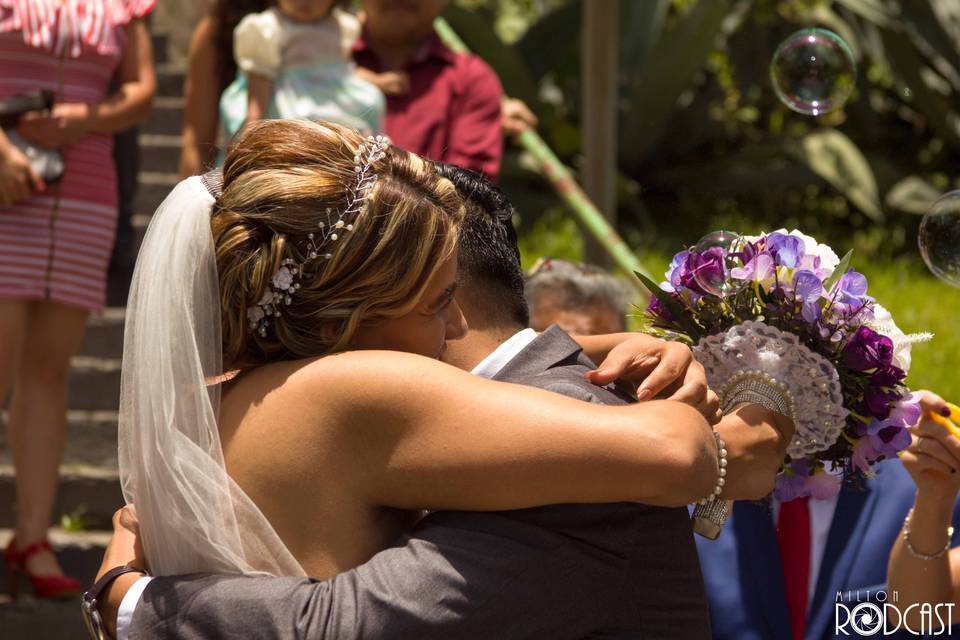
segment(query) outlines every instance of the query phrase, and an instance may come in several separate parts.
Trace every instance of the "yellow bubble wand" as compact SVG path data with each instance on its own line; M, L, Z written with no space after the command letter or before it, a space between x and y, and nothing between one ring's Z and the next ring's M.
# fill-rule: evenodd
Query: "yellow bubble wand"
M955 436L960 438L960 427L956 424L960 422L960 408L955 404L947 402L947 405L950 410L950 414L949 418L933 412L928 412L928 417L935 422L945 427Z

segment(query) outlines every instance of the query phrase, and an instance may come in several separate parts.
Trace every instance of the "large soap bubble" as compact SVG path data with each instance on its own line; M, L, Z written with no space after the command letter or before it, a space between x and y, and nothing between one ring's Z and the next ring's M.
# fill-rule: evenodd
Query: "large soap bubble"
M932 273L944 281L956 287L960 287L960 190L955 190L944 195L934 203L922 219L918 239L921 256Z
M849 45L834 32L819 28L807 28L796 32L783 41L775 51L770 69L772 83L778 98L791 109L803 114L817 116L840 108L849 97L855 84L856 64Z
M731 272L734 268L743 267L743 251L747 242L741 235L727 231L715 231L701 238L691 251L702 257L694 274L695 280L704 291L720 297L732 296L747 286L748 282L733 278Z

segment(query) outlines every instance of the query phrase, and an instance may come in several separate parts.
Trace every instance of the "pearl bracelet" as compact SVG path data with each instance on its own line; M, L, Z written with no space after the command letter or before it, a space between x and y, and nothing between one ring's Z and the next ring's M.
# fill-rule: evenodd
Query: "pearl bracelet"
M936 553L931 555L918 552L913 546L909 538L911 520L914 512L912 507L905 518L902 537L906 547L910 554L919 559L927 561L941 558L949 551L954 531L954 527L950 525L947 529L947 541L944 547Z
M697 504L704 505L718 498L725 483L725 477L727 473L727 450L724 442L719 433L713 431L717 446L719 474L717 481L710 495L700 500Z

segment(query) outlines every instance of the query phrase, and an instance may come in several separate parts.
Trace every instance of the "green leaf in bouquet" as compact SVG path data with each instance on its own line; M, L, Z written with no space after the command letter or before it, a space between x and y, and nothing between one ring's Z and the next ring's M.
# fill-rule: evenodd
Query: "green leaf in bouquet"
M651 295L657 298L675 318L677 322L689 336L694 341L699 340L702 335L702 330L691 319L686 309L671 296L660 288L658 284L648 277L639 272L635 271L635 275L649 291Z
M830 292L834 286L848 269L852 258L853 250L849 250L840 261L838 265L833 272L824 282L824 289L828 292Z

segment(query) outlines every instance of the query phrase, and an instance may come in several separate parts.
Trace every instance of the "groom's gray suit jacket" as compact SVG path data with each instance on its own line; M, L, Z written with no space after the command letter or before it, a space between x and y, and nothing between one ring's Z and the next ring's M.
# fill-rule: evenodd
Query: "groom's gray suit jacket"
M559 505L505 512L434 512L423 519L415 529L359 567L322 582L306 579L216 575L154 578L135 611L130 629L130 640L179 639L404 639L490 639L671 638L690 640L710 637L707 605L687 509L652 507L630 503ZM580 399L610 405L624 404L629 400L612 389L596 387L584 379L584 373L594 367L573 340L556 327L550 327L505 366L495 379L543 388Z

